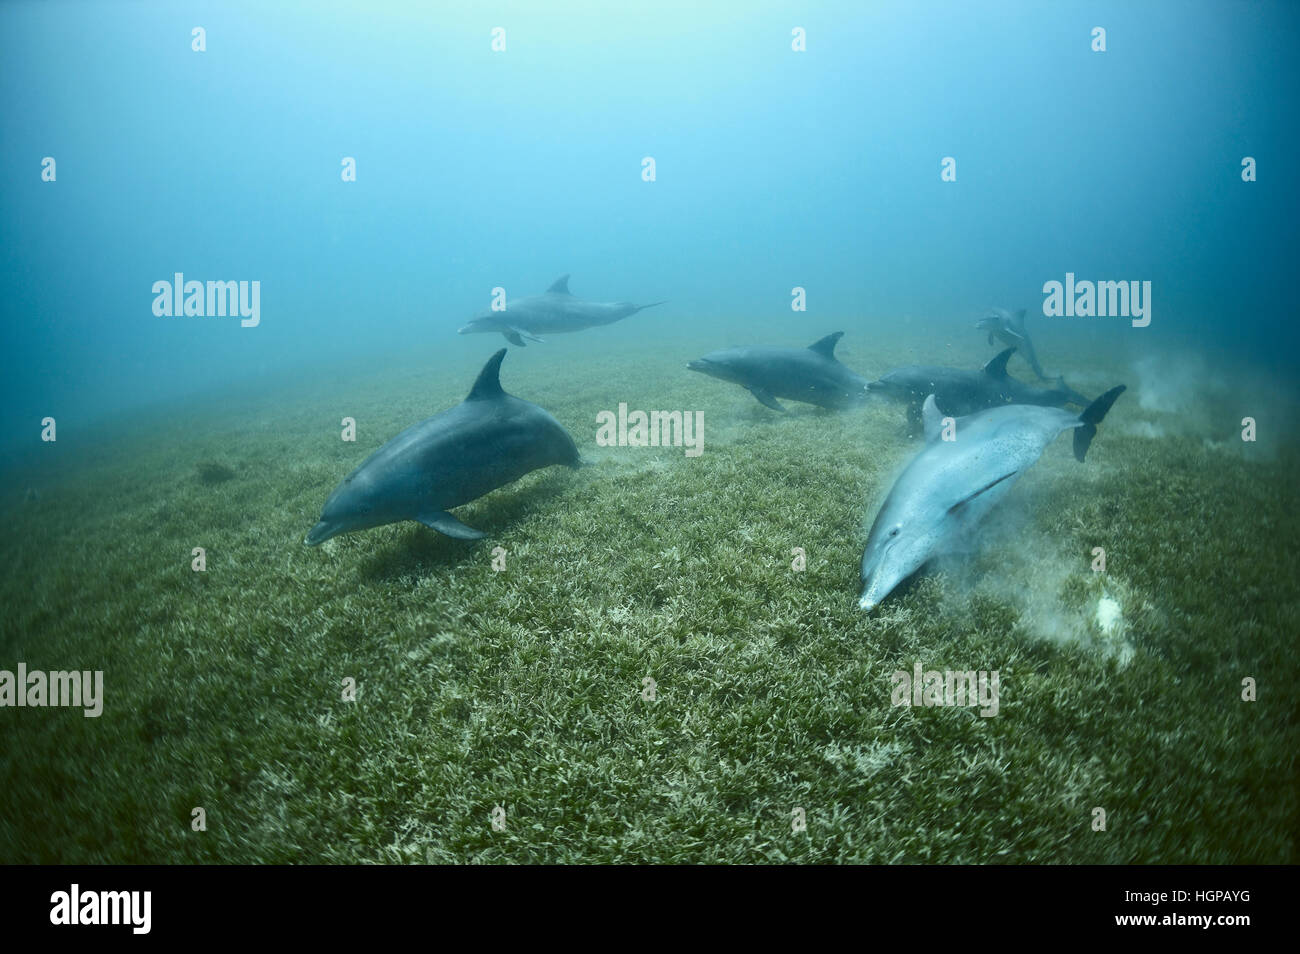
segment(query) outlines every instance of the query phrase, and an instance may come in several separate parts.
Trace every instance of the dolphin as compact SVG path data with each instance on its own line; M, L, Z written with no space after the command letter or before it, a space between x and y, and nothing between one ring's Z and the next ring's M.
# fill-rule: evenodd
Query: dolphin
M507 350L502 348L487 361L465 401L401 432L374 452L336 488L326 501L319 520L303 541L313 547L337 535L412 519L444 534L459 539L481 539L485 534L462 523L447 511L505 485L534 470L560 463L575 468L580 464L578 449L566 429L541 407L503 392L499 380L499 369Z
M1038 460L1045 449L1063 430L1074 428L1074 454L1081 463L1102 419L1126 386L1120 385L1103 394L1078 416L1059 408L1015 404L989 409L955 420L955 441L941 440L943 421L933 393L926 398L923 408L927 445L903 470L874 519L862 557L859 608L868 611L879 605L892 590L934 556L959 548L961 541L1006 494L1017 479Z
M1026 404L1059 407L1072 403L1084 406L1088 404L1088 399L1069 388L1060 379L1051 388L1041 388L1026 384L1008 375L1005 367L1015 348L1008 348L993 358L980 370L927 366L909 366L893 370L868 385L870 392L906 402L915 414L927 395L934 394L939 407L944 413L958 416L972 414L977 411L1006 404Z
M991 346L997 340L1018 350L1023 358L1027 361L1040 380L1048 380L1039 362L1032 343L1025 329L1026 309L1020 309L1015 312L1000 308L993 308L987 316L979 320L976 325L976 329L988 332L988 342Z
M542 343L541 334L571 332L615 322L648 308L665 303L661 301L639 306L628 302L591 302L574 297L568 290L568 274L554 282L544 293L507 301L504 311L482 311L459 329L459 334L499 332L511 343L519 347L525 347L524 338Z
M687 368L745 387L761 403L777 411L787 411L775 398L781 397L832 409L846 407L866 399L868 382L839 362L834 355L834 348L844 332L835 332L804 348L741 347L715 351L688 363Z

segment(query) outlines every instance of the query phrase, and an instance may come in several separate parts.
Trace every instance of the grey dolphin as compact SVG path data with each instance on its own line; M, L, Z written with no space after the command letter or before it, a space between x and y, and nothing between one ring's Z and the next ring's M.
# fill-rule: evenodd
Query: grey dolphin
M580 299L569 293L567 273L554 282L544 293L511 300L507 298L505 311L481 311L459 330L459 334L480 333L500 333L511 343L520 347L525 346L524 338L539 342L543 342L542 334L572 332L612 323L664 302L637 305L627 302L593 302Z
M928 443L899 476L874 520L862 557L860 609L872 610L900 583L923 566L932 557L955 549L964 536L1003 498L1020 475L1037 461L1045 449L1063 430L1074 428L1074 454L1081 463L1100 423L1125 386L1121 385L1106 392L1078 416L1062 409L1028 405L1007 405L955 420L955 441L941 440L942 417L933 395L926 397L923 412Z
M761 403L780 412L787 410L775 399L779 397L834 409L860 402L866 398L868 382L839 362L834 355L834 349L843 332L835 332L804 348L741 347L715 351L688 363L687 368L745 387Z
M1007 362L1015 348L1008 348L989 361L981 370L928 366L908 366L891 371L869 385L870 392L908 403L915 415L927 395L934 394L939 407L944 413L959 416L971 414L977 411L1006 404L1025 404L1060 407L1068 403L1086 405L1089 400L1058 381L1051 388L1041 388L1026 384L1008 375L1006 369Z
M979 320L976 325L977 329L988 332L988 342L991 346L996 340L1018 350L1021 355L1029 364L1039 379L1047 380L1047 376L1040 365L1032 342L1025 329L1026 309L1020 309L1015 312L1000 308L993 308L987 316Z
M465 401L401 432L372 454L338 486L325 503L320 519L303 541L313 547L336 535L412 519L453 538L478 539L486 535L461 523L446 510L471 501L534 470L556 464L579 467L579 453L572 438L560 423L541 407L503 392L499 380L499 368L507 349L501 349L487 361Z

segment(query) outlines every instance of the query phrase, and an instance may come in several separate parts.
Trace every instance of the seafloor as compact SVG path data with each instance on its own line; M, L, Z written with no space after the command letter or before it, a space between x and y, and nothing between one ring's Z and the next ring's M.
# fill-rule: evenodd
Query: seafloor
M784 417L739 389L685 370L686 360L742 338L736 327L647 338L643 330L602 329L511 350L501 372L505 390L545 406L570 430L592 467L552 468L519 481L455 512L490 536L475 544L445 538L411 522L339 538L312 550L301 543L335 483L393 433L463 398L482 362L502 343L496 337L453 338L383 360L260 383L80 429L64 420L35 463L9 468L2 503L0 669L104 670L105 710L0 708L0 862L1296 862L1297 633L1300 633L1295 406L1248 372L1184 356L1041 348L1044 362L1087 393L1128 383L1083 465L1074 462L1067 435L1052 445L991 520L977 550L942 562L872 614L857 610L858 563L868 521L890 480L917 447L898 407L880 403L838 414L792 404ZM993 353L973 330L882 344L845 322L773 327L765 344L804 344L848 324L840 357L869 377L899 363L979 364ZM595 414L626 402L631 409L704 410L704 454L689 459L681 448L597 448ZM891 672L925 669L998 670L1001 706L994 718L971 709L891 706ZM1096 618L1101 597L1115 600L1123 616L1103 631ZM357 443L339 440L341 417L359 422ZM1260 439L1240 441L1240 419L1254 415ZM205 547L208 570L191 570L191 549ZM1091 571L1093 547L1108 554L1105 575ZM807 551L807 570L792 571L792 547ZM1243 678L1257 681L1257 702L1242 701ZM357 681L356 702L343 701L344 679ZM206 830L192 831L192 810L202 807ZM494 547L505 549L503 572L492 569Z

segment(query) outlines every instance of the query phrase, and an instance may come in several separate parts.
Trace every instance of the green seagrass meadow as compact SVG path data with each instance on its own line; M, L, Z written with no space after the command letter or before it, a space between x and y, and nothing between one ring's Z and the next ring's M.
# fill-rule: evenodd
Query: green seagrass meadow
M627 348L615 328L510 350L500 373L505 390L549 409L570 431L591 467L541 470L454 512L490 537L466 544L410 522L337 538L314 550L301 543L329 492L361 459L401 429L461 400L499 340L477 337L231 391L94 425L59 420L59 440L5 476L2 496L0 669L104 670L105 709L98 719L74 709L0 708L0 861L8 863L767 863L1295 863L1298 634L1300 630L1296 441L1278 432L1295 407L1222 394L1161 411L1123 358L1078 349L1050 354L1069 382L1087 393L1129 383L1081 466L1063 435L1009 494L978 551L942 563L867 615L857 610L858 562L874 508L917 446L900 407L880 402L836 414L797 404L779 416L738 388L685 370L686 361L732 340L665 335L654 348ZM1000 671L1000 712L891 706L891 672L924 668ZM704 411L704 451L596 446L596 412L628 408ZM868 378L909 361L980 366L991 354L973 334L935 354L925 338L877 345L850 325L837 356ZM1122 625L1106 633L1093 618L1102 593L1122 605ZM764 336L770 344L806 344L846 323ZM1240 419L1257 407L1260 443L1240 441ZM357 442L339 440L342 417L357 418ZM192 548L206 548L207 572L191 570ZM1243 678L1257 680L1258 701L1242 702ZM192 808L206 810L207 831L191 831ZM1090 569L1096 546L1107 552L1105 575ZM806 571L792 570L793 547L807 551ZM492 548L505 548L506 570L492 570ZM356 679L356 702L343 701L344 679ZM794 809L804 809L807 831L791 830ZM1095 807L1106 810L1106 831L1092 830ZM505 830L492 829L493 807L505 808Z

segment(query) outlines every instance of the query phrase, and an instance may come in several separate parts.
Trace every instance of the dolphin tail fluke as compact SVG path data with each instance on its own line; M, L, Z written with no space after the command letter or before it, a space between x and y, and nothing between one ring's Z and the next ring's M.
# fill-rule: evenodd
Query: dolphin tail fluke
M1080 416L1081 424L1074 430L1074 453L1078 461L1084 462L1086 452L1097 432L1097 426L1104 418L1119 395L1126 390L1126 386L1120 385L1106 392L1091 403Z

